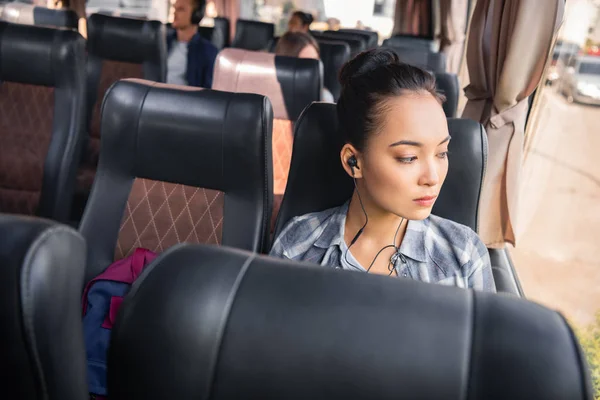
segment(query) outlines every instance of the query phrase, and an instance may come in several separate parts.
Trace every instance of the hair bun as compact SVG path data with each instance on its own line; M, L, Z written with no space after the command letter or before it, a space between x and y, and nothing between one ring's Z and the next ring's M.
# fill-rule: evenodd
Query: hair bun
M310 13L305 13L307 25L309 25L313 23L314 22L314 18L312 14Z
M352 80L375 70L381 67L401 63L396 53L388 49L373 49L359 54L353 59L346 63L341 70L339 76L340 84L344 86L349 85Z

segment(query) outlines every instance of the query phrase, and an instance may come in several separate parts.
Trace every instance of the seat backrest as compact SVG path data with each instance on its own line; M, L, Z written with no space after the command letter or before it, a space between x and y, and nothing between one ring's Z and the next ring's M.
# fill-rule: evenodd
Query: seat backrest
M274 118L273 133L274 190L276 195L282 195L285 189L291 156L293 137L293 124L305 108L314 101L320 101L323 84L323 69L322 64L319 60L291 57L277 56L270 53L254 52L237 49L225 49L219 53L215 64L213 85L213 89L234 92L258 93L269 98L273 107Z
M40 7L29 4L16 2L0 3L0 20L7 22L29 25L56 27L74 29L78 29L78 19L77 15L73 10L61 9L51 9L44 7Z
M367 274L354 273L262 256L220 247L186 245L172 250L150 266L125 299L116 322L109 351L108 386L113 400L228 399L437 399L592 400L591 378L584 355L571 328L560 314L532 302L513 297Z
M174 244L184 242L222 244L252 251L263 251L267 244L272 195L271 150L272 108L265 96L222 92L136 80L123 80L114 85L108 92L104 102L102 118L102 149L97 176L79 229L88 242L89 252L86 282L104 270L114 260L130 255L138 246L160 253Z
M258 51L267 50L270 43L274 36L275 28L274 24L250 20L238 19L236 23L236 27L235 36L231 44L231 47L245 50Z
M293 152L289 176L289 182L285 192L277 220L274 237L277 237L287 222L293 217L338 206L350 198L354 188L353 181L341 166L339 154L344 143L339 131L335 105L324 103L317 103L310 106L303 114L296 125ZM452 137L449 147L449 168L445 182L433 209L433 214L461 223L477 231L478 221L478 205L484 176L487 154L487 141L484 129L479 123L465 119L448 119L449 132Z
M88 398L86 375L86 363L81 316L81 298L86 246L82 237L74 229L44 219L0 214L0 316L0 325L2 329L2 339L0 343L0 353L2 357L2 390L8 398L38 400L79 400Z
M446 101L442 104L446 117L455 119L457 111L460 86L457 75L452 73L440 72L434 73L436 80L436 84L437 90L445 95Z
M370 44L371 40L370 36L361 33L348 31L334 30L327 30L322 33L333 38L339 38L343 40L348 39L359 39L362 43L362 49L366 50L370 49Z
M100 110L104 96L109 87L118 80L128 78L141 78L164 83L166 79L166 27L158 21L150 21L139 19L115 17L101 14L93 14L88 19L88 60L87 67L88 83L87 104L88 110L89 140L85 152L83 165L78 177L78 192L88 192L92 185L99 156L100 138Z
M339 29L339 32L344 32L356 34L360 35L367 38L367 49L373 49L378 47L379 36L377 31L370 31L357 29L342 28L344 29Z
M434 40L430 38L424 38L415 36L407 35L396 35L384 40L382 44L385 47L389 46L392 47L396 47L411 48L431 51L435 52L439 52L439 40Z
M350 59L351 50L349 46L346 42L325 40L326 39L317 39L320 49L320 56L323 63L324 71L324 85L332 94L336 102L341 93L341 86L338 78L339 72L344 64Z
M383 46L395 52L399 57L401 61L434 72L446 72L446 68L447 58L445 53L439 53L430 51L426 49L390 46Z
M366 50L366 41L364 38L348 34L331 34L332 31L323 32L311 31L311 34L318 40L322 40L343 42L348 44L350 48L351 58L355 57L359 53Z
M279 40L280 40L281 36L275 36L270 42L268 46L268 50L270 53L274 53L278 44Z
M75 183L75 175L80 158L84 137L85 41L76 31L5 23L0 21L0 212L41 216L62 221L67 221Z
M217 37L222 39L222 47L217 46L218 49L223 49L221 48L229 47L231 42L230 37L230 31L231 33L230 23L229 19L225 17L214 17L214 26L215 34L218 33ZM213 44L215 43L215 35L213 35ZM218 43L221 44L221 42Z
M224 48L229 46L230 42L229 38L230 36L230 26L228 18L215 17L214 20L214 27L199 26L198 31L202 37L211 42L216 48L220 50Z

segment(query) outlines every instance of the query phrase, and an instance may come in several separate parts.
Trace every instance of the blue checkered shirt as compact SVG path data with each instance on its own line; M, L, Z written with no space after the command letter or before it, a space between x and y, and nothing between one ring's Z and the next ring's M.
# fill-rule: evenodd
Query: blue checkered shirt
M400 247L401 257L397 257L394 266L398 276L426 282L492 292L496 291L488 251L475 232L468 227L443 218L432 215L425 220L410 220ZM282 258L356 271L366 272L349 250L345 256L348 247L344 240L345 223L349 202L345 202L342 206L293 218L285 227L274 243L270 255Z

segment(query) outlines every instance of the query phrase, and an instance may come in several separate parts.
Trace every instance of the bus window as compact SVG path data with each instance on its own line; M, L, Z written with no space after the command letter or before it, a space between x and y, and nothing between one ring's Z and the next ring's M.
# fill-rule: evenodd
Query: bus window
M600 263L597 256L600 233L600 160L597 155L600 144L597 125L600 118L600 57L589 50L600 43L600 5L596 2L582 0L566 2L564 21L558 35L554 51L557 68L550 64L546 70L546 85L539 88L527 126L519 218L522 234L516 248L511 248L510 253L527 297L562 312L574 327L588 356L597 392L600 399Z
M277 36L281 35L287 31L288 21L294 11L299 10L312 14L314 21L310 26L310 30L336 30L342 28L364 29L378 32L381 41L391 35L394 23L395 0L330 0L324 1L302 0L282 0L278 1L250 0L240 0L240 18L258 20L275 24Z

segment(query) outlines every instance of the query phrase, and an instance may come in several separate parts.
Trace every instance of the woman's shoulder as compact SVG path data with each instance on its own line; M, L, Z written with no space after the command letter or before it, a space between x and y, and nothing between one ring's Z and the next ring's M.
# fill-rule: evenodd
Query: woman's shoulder
M478 237L477 233L467 226L451 220L438 216L431 214L428 219L428 225L430 228L438 230L450 235L462 238Z
M487 249L475 231L467 226L448 219L437 216L432 214L427 220L428 229L434 239L433 242L442 241L444 245L451 247L458 256L465 262L475 256L482 256L487 254Z
M342 206L339 206L321 211L309 213L300 216L296 216L286 223L278 238L285 238L292 241L296 241L309 234L322 229L329 221L334 216L338 215Z

